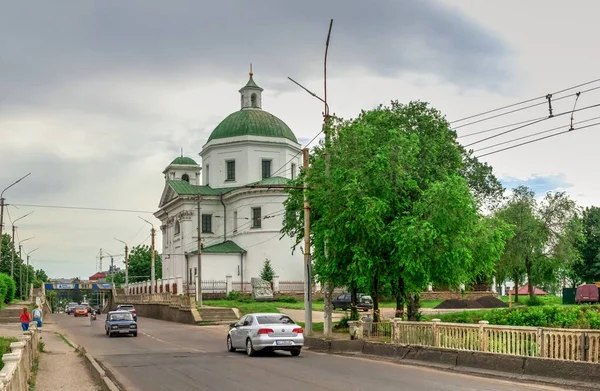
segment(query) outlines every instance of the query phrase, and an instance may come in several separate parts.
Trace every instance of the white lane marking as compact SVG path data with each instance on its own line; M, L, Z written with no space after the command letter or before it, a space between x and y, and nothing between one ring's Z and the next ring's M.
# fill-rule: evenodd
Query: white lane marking
M187 349L195 351L202 353L207 353L206 351L187 346L183 346L166 341L163 340L155 337L145 332L139 332L146 336L159 342L178 347L183 349Z

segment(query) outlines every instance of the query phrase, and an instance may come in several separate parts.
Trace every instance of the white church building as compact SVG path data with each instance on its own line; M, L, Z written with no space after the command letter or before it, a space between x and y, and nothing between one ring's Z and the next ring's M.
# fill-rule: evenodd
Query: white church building
M270 260L276 275L283 281L304 281L302 251L292 252L293 239L281 234L284 212L283 204L287 197L283 187L298 175L302 160L301 147L292 131L282 120L262 109L262 89L254 81L252 71L249 80L239 91L241 95L241 109L228 116L215 128L200 152L201 164L191 158L182 156L176 158L164 169L165 185L155 217L161 221L162 247L162 279L182 277L184 289L192 290L198 274L198 216L201 224L201 281L232 281L235 290L240 290L241 284L249 282L252 277L258 277L266 259Z

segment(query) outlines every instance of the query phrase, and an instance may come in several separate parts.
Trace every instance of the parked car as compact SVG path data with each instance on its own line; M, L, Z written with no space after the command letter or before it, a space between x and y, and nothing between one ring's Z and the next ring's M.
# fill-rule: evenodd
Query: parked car
M125 310L131 312L135 321L137 322L137 314L134 305L126 304L120 304L122 305L118 305L116 310L118 311L121 310Z
M78 304L74 302L72 302L68 304L65 309L65 313L69 315L73 313L75 308L79 305Z
M74 309L74 317L82 316L86 316L86 318L89 314L87 306L79 305Z
M599 300L599 288L594 284L585 284L578 287L576 291L576 297L575 301L579 304L586 303L597 303Z
M233 352L239 349L245 349L247 355L252 356L261 351L289 351L292 356L299 356L304 343L303 329L298 325L287 315L278 313L257 313L255 314L249 314L241 318L238 322L230 324L230 329L227 336L227 345L228 351Z
M105 330L106 334L111 338L116 335L132 335L136 338L138 333L137 322L135 321L131 312L126 310L109 311L105 323Z
M344 293L336 298L332 301L333 309L335 310L339 308L343 310L347 310L347 309L351 308L351 293ZM365 311L365 312L373 308L373 301L371 297L363 294L358 295L357 309Z

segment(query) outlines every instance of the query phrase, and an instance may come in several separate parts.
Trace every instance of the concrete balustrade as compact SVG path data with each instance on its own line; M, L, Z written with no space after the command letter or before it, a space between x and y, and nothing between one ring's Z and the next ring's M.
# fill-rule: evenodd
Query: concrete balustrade
M20 391L28 389L28 382L32 375L33 367L35 361L39 355L40 331L32 324L30 331L25 332L22 336L18 337L19 341L10 344L11 352L3 355L2 359L4 363L4 367L0 371L0 390L13 391Z

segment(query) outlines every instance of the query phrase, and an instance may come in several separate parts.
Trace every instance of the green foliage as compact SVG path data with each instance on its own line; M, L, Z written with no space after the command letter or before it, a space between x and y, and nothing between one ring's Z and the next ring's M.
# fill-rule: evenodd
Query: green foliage
M0 337L0 369L4 368L4 364L1 359L4 354L12 352L11 351L10 344L14 342L17 342L18 340L17 338L9 337Z
M275 276L275 272L273 268L272 269L271 261L267 258L264 262L262 269L259 276L262 280L267 281L272 283Z
M124 284L125 280L125 272L121 271L120 272L108 275L106 279L107 283L114 283L117 288L119 288Z
M600 207L593 206L585 209L581 220L582 228L582 234L577 243L577 250L581 257L581 262L574 265L572 278L577 282L587 282L600 281Z
M238 291L231 291L230 293L226 295L225 300L228 301L251 302L252 300L250 296L245 295Z
M297 303L298 301L295 297L287 296L280 296L277 300L278 302L285 303Z
M131 283L151 280L151 256L152 252L150 247L146 245L141 245L132 248L128 258L129 276L129 282ZM160 255L155 250L155 278L158 279L162 278L162 263Z
M535 295L530 297L529 297L527 301L524 303L528 306L540 306L545 304L544 302L539 296Z
M393 101L390 107L380 106L373 110L361 112L357 119L346 121L335 118L326 127L327 133L326 142L314 148L310 157L310 168L293 183L298 186L306 179L308 186L307 196L311 204L311 226L314 272L319 281L367 292L374 298L376 308L380 296L393 294L402 299L421 291L430 283L443 283L456 286L482 275L491 276L494 262L503 251L505 239L512 232L508 226L497 219L484 219L479 212L480 208L501 196L503 189L488 165L482 164L456 142L456 135L440 112L421 102L411 102L407 106ZM303 241L303 191L290 189L290 196L285 203L286 211L282 233L295 238L297 246ZM328 158L330 162L329 176L325 164Z
M9 304L15 297L16 291L16 287L15 280L11 279L9 275L2 273L0 273L0 294L4 293L3 294L4 299L4 303Z
M509 309L502 309L486 311L467 311L455 313L436 315L435 318L440 318L443 322L460 323L477 323L482 320L487 320L490 324L499 325L541 327L595 329L600 329L600 306L596 305L568 306L561 306L556 305L552 306L517 307Z

